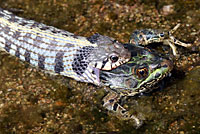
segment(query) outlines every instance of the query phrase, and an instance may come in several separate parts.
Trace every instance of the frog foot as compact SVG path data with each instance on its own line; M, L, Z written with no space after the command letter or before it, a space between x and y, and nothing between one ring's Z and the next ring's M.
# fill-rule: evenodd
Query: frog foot
M116 113L118 118L125 120L133 120L134 122L134 126L136 129L142 126L143 122L143 121L139 119L139 118L134 115L131 114L124 108L118 103L121 97L115 92L112 91L106 95L103 99L103 107L104 107L108 110L113 112Z
M169 38L163 40L163 44L169 45L171 47L173 55L177 57L181 56L179 55L177 49L175 45L176 44L180 46L187 47L185 48L190 47L193 45L189 43L185 43L178 40L173 36L172 35L178 28L179 26L180 28L180 23L176 25L173 29L168 32L168 34Z

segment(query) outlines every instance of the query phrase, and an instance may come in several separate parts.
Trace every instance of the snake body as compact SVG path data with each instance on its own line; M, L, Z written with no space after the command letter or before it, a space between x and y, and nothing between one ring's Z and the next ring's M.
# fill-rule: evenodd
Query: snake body
M74 79L78 81L87 82L99 85L99 69L104 70L110 70L126 62L130 59L130 53L125 49L121 43L112 38L98 34L94 34L93 36L89 37L83 37L75 35L67 31L58 29L57 28L33 21L34 20L29 20L19 17L8 11L0 8L0 46L5 50L11 54L33 65L42 69L66 76Z

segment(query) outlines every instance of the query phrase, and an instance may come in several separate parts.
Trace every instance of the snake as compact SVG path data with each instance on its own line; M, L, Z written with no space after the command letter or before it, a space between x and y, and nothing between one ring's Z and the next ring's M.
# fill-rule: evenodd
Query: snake
M174 57L178 55L175 44L185 47L190 47L191 45L182 42L173 37L172 34L180 25L175 26L171 31L165 32L153 29L149 29L135 30L132 34L129 43L123 44L110 37L101 35L97 33L89 37L78 36L67 31L58 29L54 27L39 23L33 20L29 20L19 17L8 11L0 8L0 47L7 52L32 65L41 69L72 78L78 81L90 83L97 85L102 85L110 87L109 92L103 99L103 105L107 110L115 112L120 116L126 119L134 119L136 129L142 125L142 121L137 116L132 114L119 103L121 98L124 97L134 96L141 93L148 92L156 88L156 85L164 78L169 75L173 67L173 62L167 57L144 47L145 46L154 43L163 42L169 45L172 49Z
M113 38L106 36L101 35L97 33L89 37L84 37L76 35L67 31L56 28L52 26L48 26L42 23L37 22L33 20L29 20L15 15L11 12L0 8L0 47L4 50L12 55L17 57L21 60L25 61L38 68L57 74L72 78L78 81L92 83L96 85L100 84L99 74L99 70L111 70L130 60L130 52L119 42Z

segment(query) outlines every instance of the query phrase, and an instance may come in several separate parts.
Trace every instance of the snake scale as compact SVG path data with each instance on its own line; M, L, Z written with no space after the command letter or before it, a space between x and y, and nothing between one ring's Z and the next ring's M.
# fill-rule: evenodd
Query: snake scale
M130 60L130 52L122 46L124 45L114 39L107 36L104 36L97 33L90 37L81 37L67 31L61 30L54 27L50 26L30 20L19 17L8 11L0 8L0 47L18 58L31 64L32 65L51 72L73 78L78 81L86 82L91 83L98 85L100 84L99 75L99 70L110 70L117 67L122 64Z

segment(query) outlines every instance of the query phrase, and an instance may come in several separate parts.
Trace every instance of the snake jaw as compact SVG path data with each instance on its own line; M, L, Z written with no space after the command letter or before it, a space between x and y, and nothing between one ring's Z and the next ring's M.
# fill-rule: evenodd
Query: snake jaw
M97 68L95 68L93 67L92 75L93 73L95 77L95 82L94 80L95 84L96 85L100 85L100 70Z

